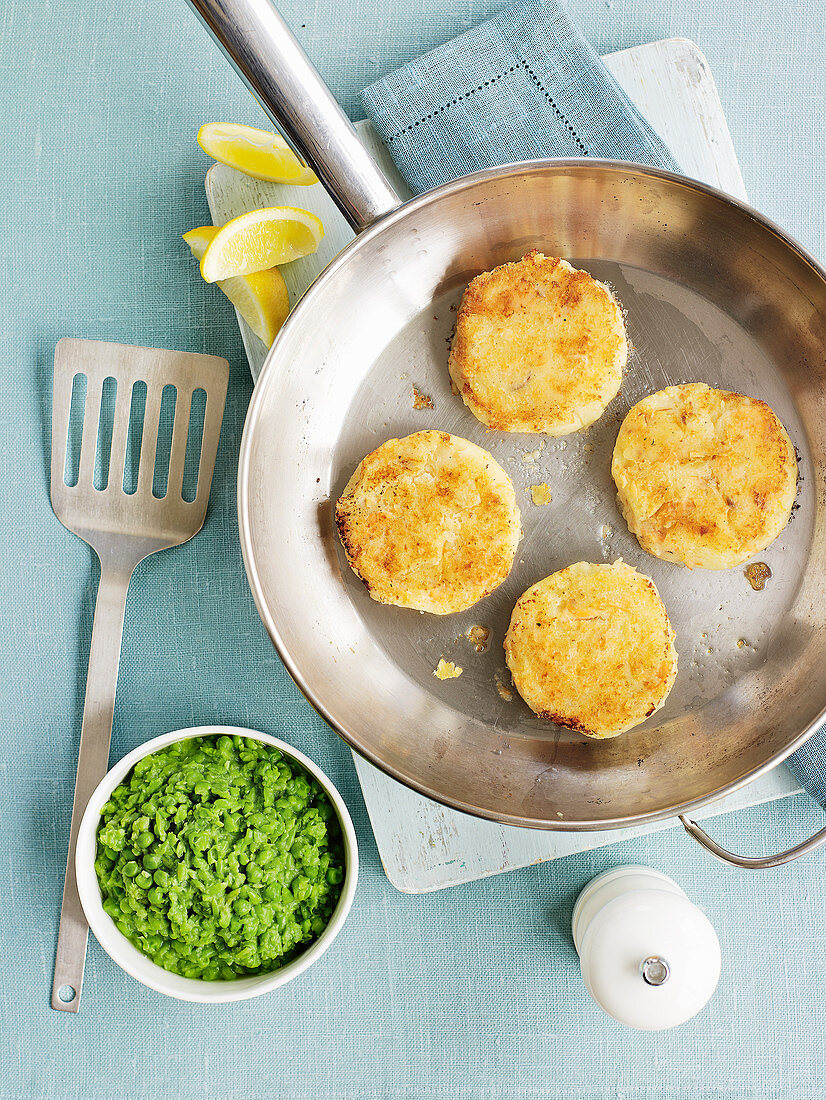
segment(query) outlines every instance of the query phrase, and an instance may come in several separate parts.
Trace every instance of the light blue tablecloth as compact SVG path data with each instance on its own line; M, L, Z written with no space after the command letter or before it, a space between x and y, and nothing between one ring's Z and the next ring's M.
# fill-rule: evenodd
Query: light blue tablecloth
M238 551L234 498L236 457L250 383L233 316L214 291L198 282L178 235L208 218L195 131L203 120L261 121L258 109L180 0L114 6L107 0L8 0L0 16L4 142L0 166L2 206L2 494L7 530L2 578L4 698L7 720L0 861L4 976L0 1015L0 1098L243 1097L458 1100L472 1098L822 1098L826 1026L826 865L822 854L759 877L735 873L712 861L676 831L423 898L399 896L383 876L348 753L304 703L278 662L252 606ZM166 728L219 720L276 732L311 753L341 787L356 820L364 871L351 919L325 960L284 991L257 1001L207 1010L163 999L124 976L92 941L81 1015L56 1014L48 1006L94 584L91 552L56 523L48 504L47 454L51 361L55 341L67 334L212 352L230 358L233 374L210 515L203 533L185 548L156 557L138 571L130 599L113 743L113 759ZM752 200L826 259L824 132L826 15L821 0L789 0L780 17L768 0L693 0L657 7L644 0L579 0L576 19L599 52L679 33L694 38L705 51L718 81ZM720 989L704 1014L675 1032L653 1035L629 1033L600 1014L585 995L567 928L573 896L593 873L627 860L648 863L673 875L706 910L720 935L725 963ZM490 14L497 0L414 0L404 7L381 0L290 2L283 10L343 102L355 113L358 93L370 80ZM805 795L714 826L728 844L749 851L778 849L822 826L822 812Z

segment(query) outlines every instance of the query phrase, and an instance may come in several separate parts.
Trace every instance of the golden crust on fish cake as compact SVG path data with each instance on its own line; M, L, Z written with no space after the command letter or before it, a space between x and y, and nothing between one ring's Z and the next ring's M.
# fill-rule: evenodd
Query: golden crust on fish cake
M613 454L612 471L623 516L644 549L662 559L695 567L718 570L737 566L767 547L786 526L796 494L797 466L794 449L782 424L766 403L732 392L713 389L702 382L672 386L644 398L630 410L620 428Z
M401 439L391 439L366 456L353 474L336 506L336 523L349 563L376 601L444 615L467 609L499 586L508 577L521 534L520 514L510 478L490 454L468 440L437 431L421 431Z
M554 573L527 590L516 603L504 644L506 660L517 689L528 706L540 717L594 738L612 738L636 726L661 708L676 678L677 658L670 621L652 580L621 561L609 565L580 562Z
M473 278L462 298L449 357L449 373L466 406L488 427L505 431L567 435L595 422L619 391L628 350L622 309L609 289L586 272L573 268L567 261L532 251L519 261L507 264Z

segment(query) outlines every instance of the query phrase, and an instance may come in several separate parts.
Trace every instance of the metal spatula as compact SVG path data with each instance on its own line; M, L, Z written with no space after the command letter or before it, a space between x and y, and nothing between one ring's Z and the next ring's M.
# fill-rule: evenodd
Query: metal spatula
M107 770L127 590L135 567L150 554L186 542L203 527L225 405L229 368L226 359L78 339L63 339L57 344L54 367L51 474L51 503L60 522L92 546L100 559L101 571L92 633L81 737L51 1003L53 1009L78 1012L89 929L78 896L75 869L75 851L80 820L93 791ZM78 395L86 379L81 426ZM192 490L184 490L185 474Z

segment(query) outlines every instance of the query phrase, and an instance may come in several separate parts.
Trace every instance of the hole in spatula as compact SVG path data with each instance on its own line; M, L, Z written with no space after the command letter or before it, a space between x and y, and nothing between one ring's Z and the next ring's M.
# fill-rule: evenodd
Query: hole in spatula
M192 394L183 477L182 494L184 500L188 502L194 501L197 493L198 477L206 408L206 391L202 388L198 388Z
M58 996L61 1002L69 1004L75 999L76 991L71 985L62 985L58 991Z
M73 379L68 426L67 430L67 444L64 471L64 482L69 487L76 487L79 476L79 468L85 404L87 387L87 377L83 374L76 374Z
M152 492L155 497L160 499L166 496L168 486L169 466L171 451L177 393L176 388L169 384L163 387L160 407L159 424L156 449Z
M116 378L110 376L105 379L102 386L95 465L93 480L94 486L97 490L103 491L108 486L117 388Z
M131 399L129 424L128 428L123 477L123 489L125 493L131 495L136 492L138 480L141 444L147 394L147 384L142 381L138 381L133 384Z

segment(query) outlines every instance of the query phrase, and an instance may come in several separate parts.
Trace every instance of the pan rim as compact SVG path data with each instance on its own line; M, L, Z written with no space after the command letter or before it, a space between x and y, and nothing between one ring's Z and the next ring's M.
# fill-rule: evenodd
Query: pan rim
M294 326L297 312L309 309L316 297L348 262L353 251L411 213L452 194L497 178L557 169L594 168L658 179L710 196L741 212L775 236L826 285L826 270L804 246L752 206L704 182L667 170L636 163L599 158L579 157L514 162L462 176L401 204L361 232L327 265L296 304L268 354L250 401L243 430L238 467L237 498L240 543L245 570L258 613L286 670L309 704L350 748L389 777L429 799L458 812L508 825L554 832L586 832L614 830L665 820L702 808L746 786L784 761L820 727L826 717L826 704L810 724L791 743L733 781L703 796L660 810L615 818L570 820L525 818L517 814L490 811L447 796L390 766L362 743L358 735L325 708L292 658L264 596L252 543L249 490L252 444L267 388L284 334Z

